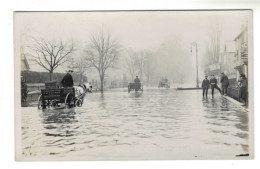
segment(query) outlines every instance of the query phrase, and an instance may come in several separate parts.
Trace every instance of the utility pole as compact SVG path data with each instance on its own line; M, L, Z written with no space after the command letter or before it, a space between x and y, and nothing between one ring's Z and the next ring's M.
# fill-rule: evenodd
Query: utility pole
M198 52L197 43L195 42L193 42L191 48L191 56L192 54L192 46L195 46L196 48L196 74L197 72L196 76L197 74L196 81L196 88L199 88L199 84L198 75Z

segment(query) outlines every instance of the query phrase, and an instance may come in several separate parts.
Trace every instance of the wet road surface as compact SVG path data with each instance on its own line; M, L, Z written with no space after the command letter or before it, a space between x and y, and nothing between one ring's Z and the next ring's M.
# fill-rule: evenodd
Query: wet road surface
M202 91L198 90L188 91L179 91L172 89L145 89L143 94L139 93L132 93L128 94L127 90L121 89L105 92L104 94L98 93L87 94L83 106L74 108L68 110L58 109L39 110L35 107L22 108L22 157L35 158L82 160L136 160L159 159L235 159L238 154L247 154L249 150L248 135L248 112L237 105L220 96L217 92L213 99L210 94L207 99L202 97Z

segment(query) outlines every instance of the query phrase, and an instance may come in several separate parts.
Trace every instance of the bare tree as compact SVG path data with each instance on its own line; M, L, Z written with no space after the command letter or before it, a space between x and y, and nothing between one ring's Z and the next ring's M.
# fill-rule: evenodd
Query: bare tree
M150 81L152 77L153 73L153 68L154 70L153 65L153 56L152 52L148 51L145 52L144 65L144 74L146 77L147 81L146 82L148 86L150 83Z
M127 56L125 60L127 65L127 70L129 73L133 82L134 79L134 75L135 76L138 70L138 61L136 52L132 51L134 50L129 49L128 51L127 49Z
M221 26L219 22L217 21L219 20L212 20L214 21L210 24L209 29L209 53L211 53L210 60L211 63L215 63L218 62L220 54L220 44L221 30Z
M144 63L145 56L145 52L142 51L138 53L137 62L138 71L140 76L140 80L142 81L144 68L145 61Z
M191 73L193 71L191 59L188 49L185 46L182 41L178 36L173 36L175 37L171 37L159 46L161 47L153 53L155 57L151 57L153 58L153 78L154 82L161 80L162 77L167 78L168 80L177 82L180 81L187 81L192 78Z
M90 41L89 48L87 51L87 56L86 58L87 62L91 64L91 66L98 70L98 71L100 78L101 86L101 90L103 93L104 84L104 80L105 74L108 69L113 67L117 60L118 56L118 52L119 46L118 42L114 39L113 39L109 33L104 33L103 29L99 34L92 34L90 38Z
M52 82L52 77L54 70L58 67L62 65L66 62L69 61L70 56L74 51L74 44L72 40L70 44L68 44L61 41L58 42L45 40L43 39L37 40L39 39L33 39L33 44L32 46L28 46L30 50L28 54L28 55L32 61L39 65L48 71L50 75L50 79Z
M88 63L90 62L86 62L86 58L82 56L80 57L76 60L76 61L74 66L77 72L78 74L79 72L80 77L79 82L80 84L83 83L83 76L86 72L91 66L92 65Z

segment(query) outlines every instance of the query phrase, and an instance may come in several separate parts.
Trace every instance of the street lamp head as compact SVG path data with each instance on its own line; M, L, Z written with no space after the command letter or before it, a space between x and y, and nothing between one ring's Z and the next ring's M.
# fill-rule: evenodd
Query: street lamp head
M197 44L194 40L194 42L192 42L192 46L197 46Z

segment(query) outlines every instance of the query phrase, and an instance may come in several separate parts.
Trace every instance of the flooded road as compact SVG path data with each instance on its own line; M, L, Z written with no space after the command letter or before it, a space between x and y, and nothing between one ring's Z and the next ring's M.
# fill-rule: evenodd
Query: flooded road
M79 160L135 160L158 159L233 159L240 154L247 154L249 150L248 133L248 112L217 94L212 98L210 94L207 98L202 98L202 93L200 90L178 91L174 89L145 89L143 94L139 93L129 93L123 89L112 90L104 93L105 94L95 93L87 94L83 106L74 108L67 110L39 110L35 107L22 108L22 156L30 158L44 158Z

